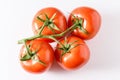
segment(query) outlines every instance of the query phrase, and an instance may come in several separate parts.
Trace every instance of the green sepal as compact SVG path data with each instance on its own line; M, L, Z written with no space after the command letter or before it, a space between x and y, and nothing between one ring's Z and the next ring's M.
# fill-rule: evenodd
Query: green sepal
M53 21L54 17L55 19L56 13L54 13L52 17L51 16L50 21Z
M79 25L77 26L83 33L88 34L90 33L85 29L84 28L82 25L83 23L83 19L81 17L80 19L75 16L72 14L72 17L75 18L76 21L72 20L74 21L72 21L74 25L75 23Z
M46 66L46 63L42 62L44 61L38 60L38 62L44 66Z
M59 48L57 49L64 50L63 48Z
M37 15L37 19L43 22L45 22L45 20L44 20L38 16Z
M47 14L44 14L46 18L46 20L49 20L49 18Z
M65 36L65 40L63 46L57 49L63 50L62 51L61 56L65 55L67 53L71 53L70 50L80 45L83 45L81 44L75 44L75 45L73 44L79 41L80 40L76 40L70 43L68 43L68 41L66 37Z
M48 28L55 34L55 31L49 24Z
M33 61L37 61L38 62L44 66L46 66L46 64L42 61L39 59L38 55L34 55L32 58Z
M25 55L19 60L24 61L32 59L30 58L32 57L28 54Z
M68 44L72 45L80 40L76 40L70 43Z
M50 23L50 27L55 30L61 31L56 25L52 23L51 25Z
M47 14L44 14L46 18L46 20L41 19L38 15L37 18L38 19L43 22L44 22L44 26L43 24L42 28L39 28L41 29L37 31L39 31L39 36L44 28L44 27L48 27L55 35L55 30L61 31L54 23L54 21L53 21L56 15L56 13L54 13L50 19Z
M82 27L80 26L78 27L83 33L88 34L90 33L85 29Z

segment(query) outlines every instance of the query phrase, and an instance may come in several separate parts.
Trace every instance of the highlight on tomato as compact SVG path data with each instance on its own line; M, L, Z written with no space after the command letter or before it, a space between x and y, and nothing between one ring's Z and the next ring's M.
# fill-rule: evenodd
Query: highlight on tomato
M61 11L56 8L52 7L48 7L44 8L38 11L34 17L33 19L32 26L34 27L32 27L34 34L43 35L49 35L58 34L66 30L67 28L67 23L66 19L64 15ZM48 42L53 42L53 40L47 38L43 38L40 40ZM57 39L59 39L58 36Z
M98 32L100 28L101 22L101 17L99 13L95 9L88 7L79 7L75 9L74 9L70 14L68 21L68 25L69 27L73 25L79 20L77 19L82 19L82 21L79 28L75 29L73 32L73 34L81 38L86 40L91 39L94 37L95 37L95 36Z
M39 39L34 39L36 40L29 41L21 48L20 53L20 62L24 70L25 70L32 73L42 73L49 69L51 66L53 62L54 58L54 53L53 49L48 43L40 41Z
M81 67L87 63L89 59L90 55L90 52L88 47L85 42L81 39L77 37L73 36L69 36L71 37L65 38L65 40L61 40L60 43L62 44L57 44L57 46L55 52L55 57L58 63L63 69L68 70L73 70Z

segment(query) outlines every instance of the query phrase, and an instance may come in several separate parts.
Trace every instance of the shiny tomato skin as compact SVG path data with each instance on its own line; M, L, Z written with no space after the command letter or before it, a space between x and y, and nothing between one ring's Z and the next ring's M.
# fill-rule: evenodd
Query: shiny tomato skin
M101 22L101 17L99 13L94 9L89 7L79 7L75 9L71 12L71 13L69 17L68 24L70 28L71 24L72 26L73 24L72 20L75 19L71 16L73 15L77 17L82 18L84 20L82 26L85 27L83 28L87 30L89 34L86 34L84 33L79 29L78 28L74 30L73 34L85 40L92 39L94 36L95 38L95 36L98 32L100 28Z
M61 11L56 8L52 7L47 7L45 8L44 8L38 11L34 17L32 23L32 29L34 33L34 34L38 34L38 28L39 28L43 25L43 21L42 23L41 21L37 19L37 17L38 15L41 19L46 20L45 14L50 18L55 14L57 15L55 16L53 22L60 30L61 31L55 30L55 34L59 34L60 33L66 30L68 26L67 25L67 21L64 15ZM45 27L42 32L41 34L44 35L50 35L54 34L48 27ZM53 40L45 38L44 38L40 39L40 40L48 42L53 42Z
M36 40L31 41L26 44L31 44L30 50L33 51L37 50L36 55L40 58L38 59L45 63L45 65L42 64L36 61L33 61L32 59L25 61L20 61L21 65L23 68L25 70L31 73L42 73L46 71L50 68L53 63L54 59L54 52L52 48L48 43L44 42L41 41L36 39ZM25 54L26 50L24 46L23 46L20 51L20 58L26 54L26 52Z
M59 47L60 49L60 45L58 44L57 43L57 47L55 51L55 57L58 63L63 69L68 70L72 70L77 69L81 67L87 63L89 59L90 55L90 52L88 47L85 42L81 39L77 37L73 36L71 36L66 39L68 39L68 43L69 43L73 42L77 40L77 42L72 45L80 44L80 45L70 50L70 53L68 53L64 54L61 58L62 50L58 49ZM63 43L66 41L64 40L59 41L62 43Z

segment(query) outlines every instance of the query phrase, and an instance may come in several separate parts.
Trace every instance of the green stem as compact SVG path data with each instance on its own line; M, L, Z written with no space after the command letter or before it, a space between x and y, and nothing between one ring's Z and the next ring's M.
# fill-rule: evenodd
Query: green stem
M46 19L47 20L42 20L41 18L37 17L40 21L44 22L42 26L41 26L39 31L38 34L31 37L25 38L21 40L18 41L18 44L24 44L25 47L27 52L27 56L26 54L21 60L27 60L32 58L32 56L34 60L34 56L31 54L33 54L27 45L26 42L29 41L39 38L48 38L53 40L58 43L61 47L62 50L64 50L64 52L62 55L65 55L63 54L67 52L69 52L70 48L71 49L75 47L73 47L71 48L71 46L72 45L68 44L65 45L61 43L61 42L56 39L56 37L61 37L72 32L74 29L79 28L81 29L79 30L81 30L85 33L87 34L87 31L81 26L82 24L81 20L82 21L81 19L79 22L78 18L76 21L72 26L68 28L63 32L62 32L59 34L47 35L43 35L41 34L45 26L50 26L53 22L52 21L55 16L54 14L53 16L50 20L46 14L45 13ZM41 64L45 63L39 60L37 61L40 62ZM54 29L58 29L54 27L55 28L51 27ZM77 45L75 45L76 48Z
M76 23L63 32L59 34L55 34L51 35L48 36L57 37L61 37L67 33L67 32L72 31L77 28L78 23L77 25Z
M18 44L21 44L29 40L33 40L37 38L48 38L58 42L60 42L56 40L55 37L61 37L67 33L68 32L72 30L76 29L78 24L75 24L73 25L63 32L59 34L47 35L37 35L27 38L23 39L18 41Z
M77 28L78 23L77 25L76 23L63 32L59 34L47 35L42 36L42 37L49 38L53 39L55 37L61 37L67 33L67 32L72 31ZM51 38L52 36L53 38Z
M53 36L49 36L49 38L53 40L63 47L65 46L54 37Z
M66 49L64 44L63 44L56 39L56 37L61 37L67 33L69 32L70 33L75 29L77 28L79 24L77 23L76 23L63 32L59 34L47 35L41 35L41 33L46 25L46 23L44 23L39 32L40 33L31 37L25 38L23 39L18 41L18 44L24 44L28 55L27 58L29 55L29 58L33 57L31 56L31 52L26 43L28 41L29 41L39 38L48 38L53 40L59 44L62 48ZM25 60L26 60L26 59L25 58Z
M41 35L37 35L27 38L25 38L21 40L18 41L18 44L22 44L27 41L36 39L37 38L41 38L43 36Z
M63 47L64 47L64 45L58 41L55 37L61 37L67 33L68 32L73 30L77 28L78 24L76 23L63 32L59 34L47 35L39 35L39 34L28 38L23 39L18 41L18 44L20 44L24 43L25 45L26 41L33 40L37 38L47 38L51 39L55 41ZM41 27L44 28L45 24ZM41 34L42 29L41 28L40 32ZM29 54L29 50L27 49L27 50ZM26 49L27 47L26 45Z

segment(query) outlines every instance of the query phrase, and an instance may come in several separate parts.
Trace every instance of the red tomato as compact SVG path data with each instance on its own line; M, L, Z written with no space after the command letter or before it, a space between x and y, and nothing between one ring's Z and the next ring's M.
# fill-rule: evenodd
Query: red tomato
M55 51L55 57L60 66L66 70L73 70L77 68L79 68L86 64L88 62L90 55L89 49L85 42L81 39L77 37L73 36L71 36L67 38L67 44L66 49L70 51L66 51L65 54L62 47L61 49L61 45L57 44L57 47ZM61 40L60 42L65 45L66 43L66 41L65 40ZM72 44L70 47L69 44Z
M36 39L36 40L31 41L26 44L29 45L29 50L30 50L32 54L31 53L31 57L30 59L28 55L26 58L26 60L24 60L25 56L27 53L25 46L22 47L20 53L20 57L21 61L20 62L22 66L26 71L36 73L41 73L49 69L51 66L53 62L54 58L54 52L52 48L48 43L40 41L41 40Z
M45 23L41 21L36 17L38 17L44 20L48 20L46 18L46 14L50 20L53 16L54 15L55 15L53 19L52 23L54 23L55 24L57 28L52 30L49 26L46 26L43 30L41 34L43 35L47 35L58 34L66 30L67 28L67 22L65 17L61 11L56 8L50 7L46 7L48 8L44 8L37 12L33 19L32 26L34 27L32 27L34 34L38 34L39 31L41 26ZM40 39L43 41L51 42L54 40L48 39L44 39L46 38L42 39L44 38ZM51 23L51 22L47 22L50 23Z
M86 40L89 39L93 38L97 33L99 30L101 23L101 17L99 13L94 9L87 7L79 7L75 9L71 12L71 13L69 17L68 23L69 27L73 25L75 23L71 22L75 19L73 16L74 15L76 17L84 19L83 20L82 27L83 25L83 28L90 34L86 34L84 33L78 28L73 31L73 34L80 37L81 38Z

